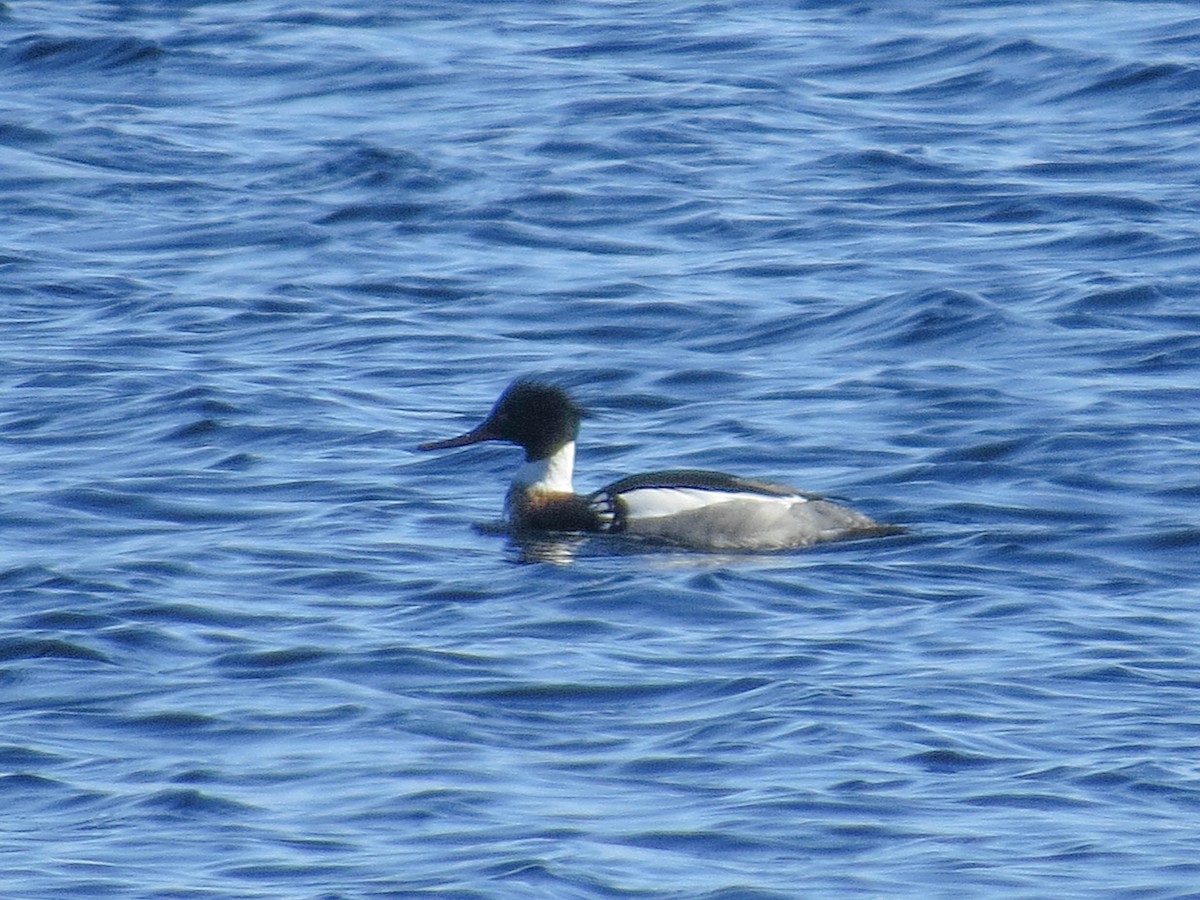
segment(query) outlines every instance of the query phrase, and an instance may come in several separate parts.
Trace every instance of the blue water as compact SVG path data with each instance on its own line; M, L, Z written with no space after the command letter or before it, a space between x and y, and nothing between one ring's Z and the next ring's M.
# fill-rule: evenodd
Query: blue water
M387 898L1200 897L1200 21L1191 2L453 2L80 2L9 3L0 21L0 451L5 479L0 560L0 868L4 898ZM495 519L516 452L498 445L419 455L413 445L471 426L513 376L551 374L592 410L580 442L579 488L655 467L696 466L785 481L910 527L904 536L763 556L623 552L604 543L524 548L473 524Z

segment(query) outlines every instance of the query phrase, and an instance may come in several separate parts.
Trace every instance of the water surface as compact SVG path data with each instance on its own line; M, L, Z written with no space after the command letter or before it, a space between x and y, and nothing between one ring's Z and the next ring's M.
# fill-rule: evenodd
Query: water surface
M1196 896L1200 775L1197 769L1200 335L1197 203L1200 29L1191 3L485 3L13 3L0 21L3 405L0 447L6 478L0 564L0 785L5 895L17 897L659 898ZM425 456L412 447L474 423L513 376L552 375L590 408L578 459L581 490L642 469L693 465L785 481L910 527L906 536L765 556L638 553L591 541L536 555L472 524L494 520L517 452L499 445Z

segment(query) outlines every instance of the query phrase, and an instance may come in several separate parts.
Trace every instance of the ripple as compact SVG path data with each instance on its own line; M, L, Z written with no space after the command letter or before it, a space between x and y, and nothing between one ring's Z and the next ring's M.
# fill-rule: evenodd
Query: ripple
M112 663L112 659L104 653L73 642L54 638L0 638L0 660L37 659L52 658L57 659Z
M104 72L158 61L165 55L164 49L155 42L130 36L64 37L45 35L28 35L8 44L0 57L6 64L42 71Z
M158 792L142 801L140 805L154 814L189 817L233 817L253 811L253 806L193 789L170 789Z

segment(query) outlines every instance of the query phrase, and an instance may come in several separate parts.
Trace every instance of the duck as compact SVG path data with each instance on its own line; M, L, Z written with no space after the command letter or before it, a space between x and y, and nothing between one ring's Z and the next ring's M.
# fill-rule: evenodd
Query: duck
M573 484L576 443L585 412L562 387L538 379L521 378L508 385L481 424L460 436L418 444L419 451L440 451L493 441L515 444L524 450L524 460L513 476L504 504L507 527L513 534L574 533L629 536L684 548L715 551L767 551L803 548L830 541L895 533L895 526L882 525L862 513L818 495L781 484L699 469L671 469L626 476L589 494L576 494Z

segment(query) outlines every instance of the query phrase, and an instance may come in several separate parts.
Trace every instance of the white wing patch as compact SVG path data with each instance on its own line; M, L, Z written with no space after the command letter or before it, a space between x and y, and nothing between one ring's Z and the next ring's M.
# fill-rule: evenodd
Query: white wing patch
M646 487L623 491L620 495L626 506L628 519L656 518L673 515L733 501L746 501L790 507L798 503L806 503L806 498L800 495L771 496L744 492L682 487Z

